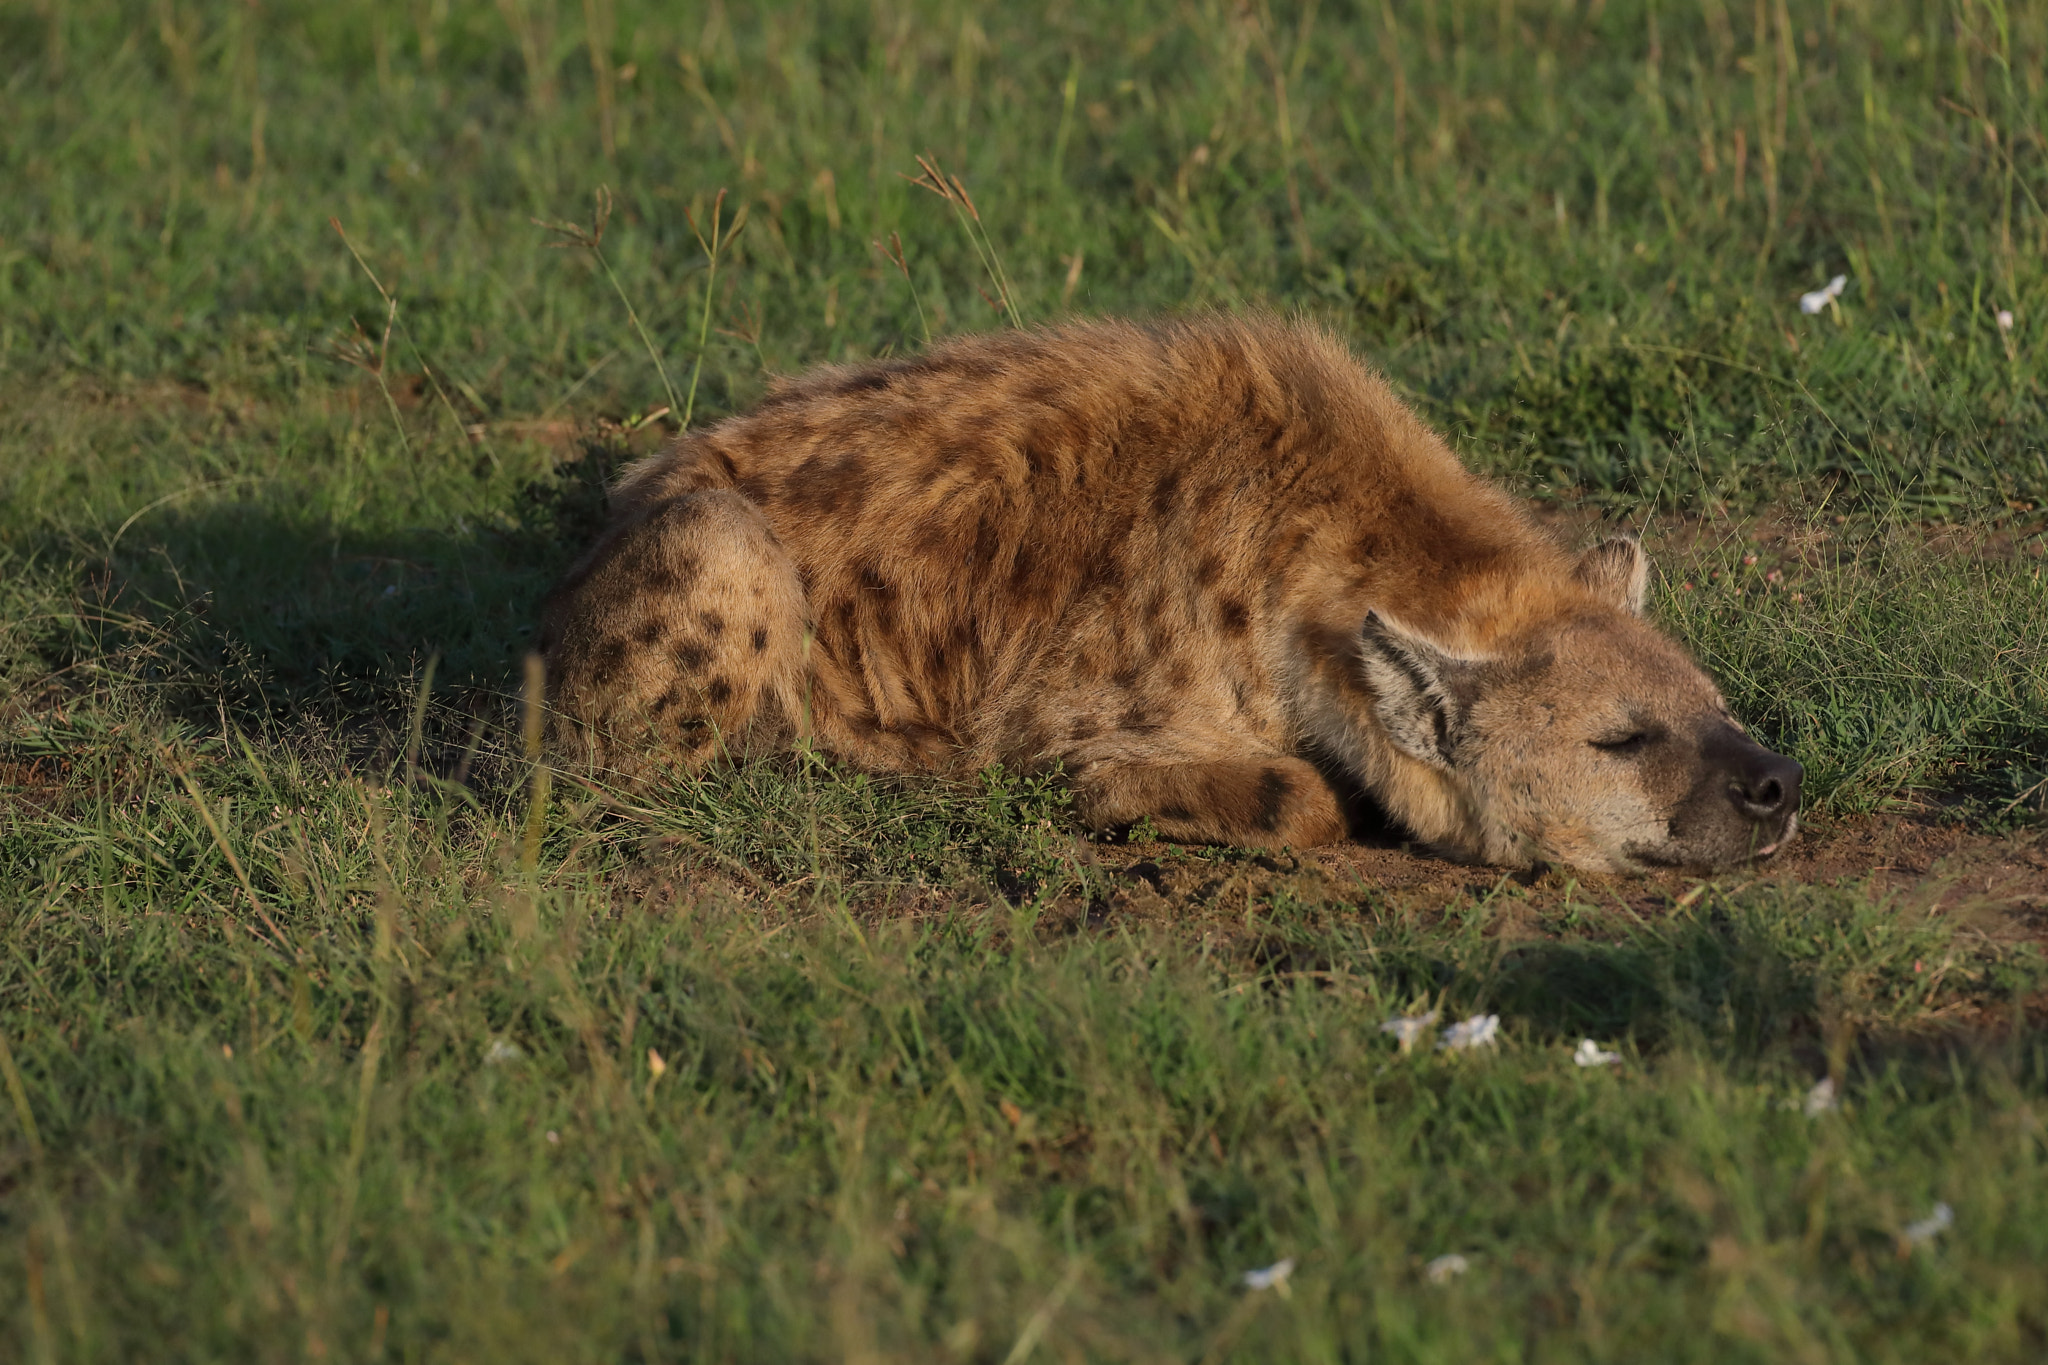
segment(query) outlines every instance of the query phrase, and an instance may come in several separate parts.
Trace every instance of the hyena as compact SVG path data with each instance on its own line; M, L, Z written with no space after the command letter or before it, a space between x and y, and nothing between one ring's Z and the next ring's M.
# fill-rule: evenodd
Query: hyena
M1597 870L1726 866L1771 855L1794 835L1802 768L1748 738L1700 667L1642 617L1648 561L1630 537L1569 555L1504 492L1473 475L1375 374L1319 329L1268 317L1151 324L1104 322L956 340L918 358L820 368L629 470L613 493L609 526L549 598L542 630L557 744L565 759L623 773L808 743L864 770L941 774L1061 765L1085 824L1102 831L1147 821L1172 840L1305 848L1345 838L1340 784L1355 784L1419 842L1448 856L1513 866L1552 862Z

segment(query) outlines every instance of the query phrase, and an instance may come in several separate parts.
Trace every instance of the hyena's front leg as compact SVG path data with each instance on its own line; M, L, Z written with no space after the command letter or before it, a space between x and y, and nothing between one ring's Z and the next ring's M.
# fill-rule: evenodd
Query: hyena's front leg
M566 579L547 605L543 630L555 746L563 758L627 773L670 761L696 770L721 753L763 749L786 741L801 724L808 615L798 573L757 507L735 491L710 489L654 504L639 521L614 529Z
M1108 758L1087 765L1074 781L1078 812L1090 827L1099 830L1126 827L1146 817L1162 835L1172 840L1258 847L1311 847L1340 842L1346 837L1346 825L1337 796L1321 773L1302 759L1274 755L1203 758L1169 762L1154 759L1125 763Z

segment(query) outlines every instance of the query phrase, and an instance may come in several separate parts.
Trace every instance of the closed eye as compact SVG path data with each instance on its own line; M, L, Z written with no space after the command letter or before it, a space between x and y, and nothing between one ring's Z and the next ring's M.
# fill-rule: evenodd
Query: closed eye
M1609 738L1589 741L1591 746L1606 753L1621 755L1628 755L1641 750L1649 744L1651 737L1645 730L1635 730Z

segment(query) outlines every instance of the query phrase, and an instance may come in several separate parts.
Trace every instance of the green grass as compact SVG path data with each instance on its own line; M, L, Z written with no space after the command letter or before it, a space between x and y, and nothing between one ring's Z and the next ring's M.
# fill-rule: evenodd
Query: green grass
M792 759L623 799L564 783L534 821L512 697L541 592L596 527L602 477L675 424L744 407L779 373L1008 322L1264 304L1336 327L1481 466L1532 496L1643 526L1660 558L1656 607L1766 737L1800 757L1823 819L1936 793L1962 818L2004 829L2048 810L2048 419L2041 380L2048 308L2048 4L2019 2L1088 6L659 6L621 0L0 4L0 1285L0 1354L27 1359L316 1359L2037 1360L2048 1341L2043 959L1992 906L1930 913L1922 894L1726 882L1647 916L1624 882L1531 899L1511 880L1427 904L1223 851L1146 849L1197 892L1156 915L1077 838L1057 783L902 784ZM1401 1055L1378 1023L1419 1008L1503 1016L1495 1052ZM589 220L601 186L615 204L597 258L533 221ZM961 178L979 218L911 183L924 152ZM745 224L711 269L700 244L721 188ZM1940 1200L1955 1226L1910 1249L1898 1237ZM1247 1291L1242 1271L1296 1258L1286 1290ZM1570 1064L1584 1036L1621 1047L1618 1071ZM1846 1104L1809 1118L1796 1102L1826 1073ZM1841 272L1847 291L1814 317L1796 299ZM1440 1286L1422 1268L1451 1251L1472 1268Z

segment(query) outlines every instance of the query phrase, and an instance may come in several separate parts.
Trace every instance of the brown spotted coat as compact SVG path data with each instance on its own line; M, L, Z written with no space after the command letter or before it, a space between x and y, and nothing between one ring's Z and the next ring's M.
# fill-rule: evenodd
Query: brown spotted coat
M1461 659L1520 649L1562 621L1624 616L1614 589L1535 526L1511 498L1469 472L1375 375L1319 329L1270 319L1206 319L1147 326L1107 322L955 340L918 359L822 368L786 384L754 410L698 433L632 469L614 493L611 526L552 598L544 631L556 706L584 757L625 770L665 753L700 763L721 748L768 748L802 735L848 762L873 770L959 774L992 763L1065 766L1088 821L1103 827L1149 818L1168 836L1259 844L1331 842L1344 834L1338 801L1315 763L1346 769L1422 839L1509 862L1530 856L1528 831L1488 835L1489 813L1450 764L1390 744L1361 655L1360 628L1372 612Z

